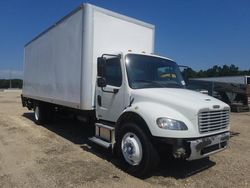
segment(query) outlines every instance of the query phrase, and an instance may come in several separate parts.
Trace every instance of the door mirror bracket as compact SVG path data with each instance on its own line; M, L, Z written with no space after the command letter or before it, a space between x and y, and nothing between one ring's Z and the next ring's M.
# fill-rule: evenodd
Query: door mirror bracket
M97 79L97 86L100 87L101 87L101 89L103 92L116 94L117 92L118 94L119 89L115 89L117 88L113 89L113 91L107 91L102 88L106 87L107 84L105 78L101 77Z

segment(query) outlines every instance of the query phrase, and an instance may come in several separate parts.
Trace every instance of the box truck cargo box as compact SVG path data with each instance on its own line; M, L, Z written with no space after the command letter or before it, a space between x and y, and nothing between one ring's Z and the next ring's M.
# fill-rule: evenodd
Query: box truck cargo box
M95 6L85 5L77 9L34 39L25 46L25 54L23 94L30 97L40 100L57 104L62 104L69 107L86 110L94 109L94 99L97 68L97 58L105 53L127 53L129 49L135 52L142 52L153 53L154 43L154 26L150 24L115 13Z

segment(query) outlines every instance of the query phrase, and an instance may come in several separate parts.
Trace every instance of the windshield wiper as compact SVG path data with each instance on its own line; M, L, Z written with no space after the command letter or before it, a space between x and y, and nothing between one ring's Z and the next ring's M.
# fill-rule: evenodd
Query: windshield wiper
M183 88L182 85L181 85L177 83L166 83L167 87L174 87L175 85L175 88Z
M165 87L163 88L167 87L163 84L159 83L155 81L147 80L134 80L134 82L142 82L146 83L155 84L161 87Z

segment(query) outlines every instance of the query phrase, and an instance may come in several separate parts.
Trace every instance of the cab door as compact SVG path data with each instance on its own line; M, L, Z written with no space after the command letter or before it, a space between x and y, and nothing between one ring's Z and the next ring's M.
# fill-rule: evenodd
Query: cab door
M118 56L109 56L105 58L105 67L104 71L105 71L104 75L106 76L102 79L104 79L106 83L104 87L98 87L98 83L97 85L96 92L96 114L98 119L114 122L116 122L124 108L124 94L123 79L121 61L121 57L120 55Z

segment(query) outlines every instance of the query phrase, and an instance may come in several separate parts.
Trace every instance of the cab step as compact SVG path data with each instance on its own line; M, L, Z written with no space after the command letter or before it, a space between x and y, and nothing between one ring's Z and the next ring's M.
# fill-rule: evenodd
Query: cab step
M96 144L97 144L107 149L111 148L112 144L99 138L94 136L94 137L89 138L89 140Z
M109 125L108 125L101 123L95 123L95 136L88 139L94 143L99 145L107 149L110 148L112 148L113 149L115 141L115 128Z

